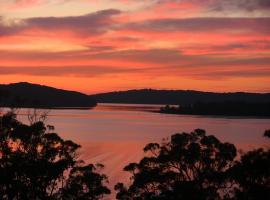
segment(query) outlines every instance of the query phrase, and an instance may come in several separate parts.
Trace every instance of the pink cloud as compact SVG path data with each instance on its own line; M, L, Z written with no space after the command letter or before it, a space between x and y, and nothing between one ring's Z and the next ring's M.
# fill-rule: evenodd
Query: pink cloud
M12 3L10 8L13 9L22 9L31 7L40 5L44 4L48 2L48 0L15 0L14 4L13 5Z

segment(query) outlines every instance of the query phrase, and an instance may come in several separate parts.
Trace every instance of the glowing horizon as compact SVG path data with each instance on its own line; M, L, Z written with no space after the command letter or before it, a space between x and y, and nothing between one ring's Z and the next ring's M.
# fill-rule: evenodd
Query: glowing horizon
M222 92L236 91L257 92L270 92L270 2L266 0L151 0L144 1L138 0L102 0L98 1L84 0L8 0L0 3L0 83L29 82L91 94L103 92L145 88L162 89L181 89Z

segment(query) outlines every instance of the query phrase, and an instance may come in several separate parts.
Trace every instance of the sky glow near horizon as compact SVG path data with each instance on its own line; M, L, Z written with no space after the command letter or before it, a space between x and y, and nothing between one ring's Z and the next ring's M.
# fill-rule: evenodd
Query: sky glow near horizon
M6 83L24 81L84 92L89 94L93 93L140 88L171 89L188 89L223 92L232 91L270 92L270 0L96 0L0 0L0 83Z

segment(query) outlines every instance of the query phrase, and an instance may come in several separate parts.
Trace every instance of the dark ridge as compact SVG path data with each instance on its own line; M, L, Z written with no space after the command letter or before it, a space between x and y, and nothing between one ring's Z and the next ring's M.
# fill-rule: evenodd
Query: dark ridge
M19 82L21 83L6 84L0 84L0 107L32 107L43 108L66 107L64 108L73 107L92 107L96 105L96 102L92 98L85 94L73 91L69 91L46 86L43 85L33 84L25 82Z
M114 92L91 95L89 96L93 98L99 103L119 103L142 104L159 104L182 105L188 105L200 102L206 102L204 103L213 102L211 103L218 102L224 102L228 101L237 102L242 101L240 102L255 103L265 103L270 102L270 93L263 93L265 94L257 93L236 92L234 93L222 93L206 92L187 90L162 90L144 89L139 90L133 90Z

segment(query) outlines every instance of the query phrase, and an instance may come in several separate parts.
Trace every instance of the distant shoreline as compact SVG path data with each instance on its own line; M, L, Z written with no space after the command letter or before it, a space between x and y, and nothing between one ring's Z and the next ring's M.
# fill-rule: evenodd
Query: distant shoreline
M159 113L168 114L190 115L213 116L222 116L239 117L243 117L270 118L270 102L266 103L257 103L237 102L228 101L226 102L219 102L203 103L201 102L193 104L181 106L175 107L177 106L173 106L167 105L164 107L160 107Z
M270 116L264 116L248 115L226 115L222 114L218 115L210 114L197 114L191 113L193 114L189 113L169 113L158 111L152 111L152 112L161 114L170 115L175 115L192 116L204 117L219 118L224 118L243 119L243 118L246 119L270 119Z
M121 111L123 110L132 111L136 111L149 112L163 114L170 115L189 116L217 118L240 119L270 119L270 116L249 115L238 115L217 114L213 114L193 113L180 113L166 112L154 109L150 109L155 107L160 108L161 108L166 105L161 105L141 104L135 104L115 103L100 103L93 107L17 107L15 108L22 109L37 109L46 110L44 109L53 110L90 110L98 108L99 106L102 107L106 106L113 107L117 107L114 109L108 109L111 110ZM9 107L0 107L0 108L4 108L9 109Z
M0 106L0 108L5 108L10 109L14 108L15 109L47 109L54 110L58 109L67 110L90 110L94 108L95 107L97 106L89 107L32 107L28 106L24 107L25 106L12 107L4 106Z

